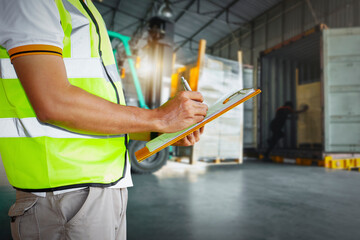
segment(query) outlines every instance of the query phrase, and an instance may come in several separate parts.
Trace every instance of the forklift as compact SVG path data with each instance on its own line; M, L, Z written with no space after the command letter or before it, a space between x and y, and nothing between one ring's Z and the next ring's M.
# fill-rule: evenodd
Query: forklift
M146 55L148 59L148 66L150 70L146 77L139 78L137 70L135 66L134 56L132 54L129 42L131 38L112 31L107 31L111 40L116 39L120 40L123 45L124 51L122 58L125 60L116 65L122 65L127 62L131 78L132 86L122 86L126 89L125 96L127 104L148 109L153 109L158 107L167 101L170 97L170 91L172 68L173 42L174 30L174 24L167 19L156 16L150 19L148 23L148 40L145 49ZM130 140L128 147L131 163L131 169L133 173L143 174L155 172L165 165L170 156L169 148L164 149L150 157L139 163L135 157L135 152L139 150L145 146L147 142L144 141ZM124 82L124 67L119 72ZM113 48L115 56L117 52L117 48ZM154 138L158 134L152 134ZM135 91L130 90L135 89Z

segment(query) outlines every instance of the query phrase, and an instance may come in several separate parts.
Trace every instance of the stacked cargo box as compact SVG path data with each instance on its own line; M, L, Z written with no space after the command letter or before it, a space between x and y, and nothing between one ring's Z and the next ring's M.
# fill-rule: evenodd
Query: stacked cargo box
M210 123L206 125L204 133L201 138L200 142L195 145L193 151L193 156L196 160L217 159L235 159L242 160L243 142L243 106L240 105ZM198 82L198 91L202 93L205 99L206 103L210 106L216 102L220 97L232 91L243 88L242 77L242 68L238 62L208 55L205 55L203 64L200 69L200 74Z

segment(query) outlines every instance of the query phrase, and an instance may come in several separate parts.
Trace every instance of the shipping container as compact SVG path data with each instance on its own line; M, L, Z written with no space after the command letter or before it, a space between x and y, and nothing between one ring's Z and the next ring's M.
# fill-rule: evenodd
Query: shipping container
M305 104L309 106L308 111L297 114L291 114L283 129L285 135L278 143L271 155L289 158L307 158L323 160L328 156L335 158L355 158L360 156L360 28L349 28L329 29L322 24L262 52L260 56L260 88L263 92L260 96L259 111L258 151L264 153L268 147L268 140L271 134L269 126L279 107L283 106L286 101L291 101L296 109L300 109Z

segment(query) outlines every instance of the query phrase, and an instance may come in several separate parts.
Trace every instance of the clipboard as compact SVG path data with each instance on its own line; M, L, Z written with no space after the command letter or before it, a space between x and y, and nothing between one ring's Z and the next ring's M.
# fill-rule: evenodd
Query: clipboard
M145 147L135 152L135 156L138 162L142 161L165 148L176 142L197 130L206 124L212 121L230 110L260 93L262 91L259 89L250 89L248 88L235 91L222 97L208 109L208 112L204 120L189 127L181 131L174 133L166 133L159 136L153 139L147 143Z

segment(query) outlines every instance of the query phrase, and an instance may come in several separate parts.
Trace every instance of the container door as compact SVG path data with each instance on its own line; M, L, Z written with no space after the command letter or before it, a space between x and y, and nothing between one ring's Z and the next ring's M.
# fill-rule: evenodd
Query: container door
M324 30L323 39L324 99L324 136L325 152L344 152L342 153L360 152L360 28L347 28L345 29L334 29Z

